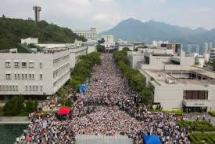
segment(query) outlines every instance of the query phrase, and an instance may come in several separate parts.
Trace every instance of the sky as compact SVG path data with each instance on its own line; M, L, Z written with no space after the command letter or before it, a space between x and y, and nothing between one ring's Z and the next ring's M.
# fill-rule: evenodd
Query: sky
M215 0L0 0L0 15L4 14L7 17L17 18L21 18L26 19L30 17L33 19L34 16L32 8L34 5L38 5L42 7L41 15L41 19L45 20L52 23L62 26L71 28L73 30L87 30L91 27L96 27L98 31L102 31L107 30L113 27L118 23L123 20L130 18L135 18L143 21L153 20L175 25L192 28L194 29L200 27L204 28L209 29L215 28Z

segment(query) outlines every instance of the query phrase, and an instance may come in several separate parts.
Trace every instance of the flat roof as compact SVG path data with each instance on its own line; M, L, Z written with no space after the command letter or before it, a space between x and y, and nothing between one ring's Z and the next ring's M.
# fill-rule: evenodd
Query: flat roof
M215 87L215 73L200 69L193 69L189 70L154 70L142 70L146 73L151 77L154 79L155 83L159 84L160 85L169 85L186 84L204 85L214 85ZM187 73L191 73L195 74L200 75L207 78L206 80L201 79L201 80L196 79L176 78L172 75L177 74L189 74Z

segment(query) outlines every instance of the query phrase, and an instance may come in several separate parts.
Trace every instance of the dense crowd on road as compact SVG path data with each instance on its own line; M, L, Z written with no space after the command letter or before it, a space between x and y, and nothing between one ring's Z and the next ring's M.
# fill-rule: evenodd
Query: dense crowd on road
M93 68L92 76L88 85L89 89L87 93L83 94L77 93L75 96L77 100L75 101L73 109L73 120L69 119L65 121L60 121L53 115L49 115L39 118L32 115L30 117L32 122L28 127L23 136L21 136L18 143L29 141L37 143L75 143L75 134L101 135L114 135L118 134L127 136L134 139L137 144L142 143L142 135L158 135L163 143L168 144L189 144L189 141L187 137L187 133L185 129L180 129L176 124L176 117L160 112L149 112L146 107L142 105L141 108L136 104L137 94L129 88L126 78L121 73L114 63L113 58L111 54L102 54L102 64L98 65Z
M55 115L56 114L46 114L38 112L34 112L29 115L29 120L30 118L31 122L26 129L25 128L23 135L16 139L16 144L29 144L33 143L42 144L56 144L60 143L67 144L74 144L75 142L75 134L71 128L71 121L72 120L68 119L64 121L60 121ZM41 104L41 107L45 107L49 109L52 109L56 107L58 103L56 99L54 98Z
M127 81L116 67L113 60L112 55L108 54L104 54L102 58L102 63L100 66L96 66L94 69L89 87L89 92L83 95L79 94L77 95L78 99L76 105L75 111L76 117L74 118L72 123L74 132L78 134L112 135L121 134L126 135L137 140L139 139L140 135L147 134L145 135L152 134L160 136L162 143L189 143L187 136L187 132L179 128L176 124L176 119L174 116L165 114L161 112L151 112L147 111L147 108L143 106L141 109L136 107L135 100L137 98L137 94L128 87ZM82 111L92 105L97 106L92 112Z

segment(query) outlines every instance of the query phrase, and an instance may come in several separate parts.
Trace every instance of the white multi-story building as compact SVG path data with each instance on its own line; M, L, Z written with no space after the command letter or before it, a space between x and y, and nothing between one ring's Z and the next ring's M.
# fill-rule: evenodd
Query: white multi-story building
M63 86L70 77L70 53L68 49L63 50L55 51L46 51L39 53L0 53L0 95L52 95L56 93L61 86Z
M215 73L204 70L195 66L195 56L187 56L181 49L180 45L169 48L148 48L142 49L136 52L129 52L128 55L130 62L132 66L140 71L146 78L147 83L154 87L153 95L153 100L154 104L161 106L165 110L169 110L182 109L185 111L208 111L215 110ZM202 62L205 59L203 58L197 62L201 62L200 66L205 65Z
M119 39L116 43L116 48L120 51L124 49L122 48L127 48L131 51L135 50L134 49L134 44L132 43L127 42L129 41L124 41L120 39L120 41Z
M181 46L179 45L171 47L148 48L141 49L136 52L129 52L128 55L130 62L130 63L132 67L137 69L141 67L144 69L158 69L156 70L165 69L173 70L176 69L188 69L195 64L195 57L193 56L187 56L184 54L186 53L181 50Z
M112 35L103 35L102 38L106 41L102 44L107 48L110 48L115 46L114 36Z
M167 71L159 70L154 70L138 69L146 78L147 83L149 83L154 87L154 104L161 106L165 110L171 110L182 109L187 112L188 111L215 111L215 74L201 69L193 68L189 70L165 70Z
M160 47L162 43L163 44L169 44L169 41L158 41L154 40L153 42L152 40L152 46L156 47Z
M21 40L21 44L28 44L26 45L31 44L38 44L38 38L34 38L28 37L30 38L22 39Z
M210 60L214 60L215 58L215 48L211 48L210 51Z
M88 41L91 40L95 40L96 42L97 38L97 33L96 28L92 28L89 30L83 31L85 30L79 31L75 31L73 32L80 36L82 36L88 40Z
M73 69L76 63L78 62L79 56L84 55L96 51L96 43L91 43L87 42L83 43L79 42L74 43L54 44L42 44L34 43L40 47L40 52L24 53L17 53L17 51L11 51L3 53L0 53L0 95L53 95L70 79L70 75L71 69ZM28 44L32 43L31 39L27 40Z

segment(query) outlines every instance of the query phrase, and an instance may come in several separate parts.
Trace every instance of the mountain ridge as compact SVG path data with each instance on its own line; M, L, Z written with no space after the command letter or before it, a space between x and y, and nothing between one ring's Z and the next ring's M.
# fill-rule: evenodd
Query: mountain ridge
M205 29L201 27L195 29L191 29L191 28L174 25L168 24L163 22L159 22L154 20L143 22L137 19L131 18L119 22L114 28L113 26L113 28L103 32L100 34L110 34L114 35L117 39L119 38L130 41L139 41L150 42L154 40L165 40L174 41L172 42L178 41L184 43L196 43L210 41L214 42L215 40L215 28L210 30Z

